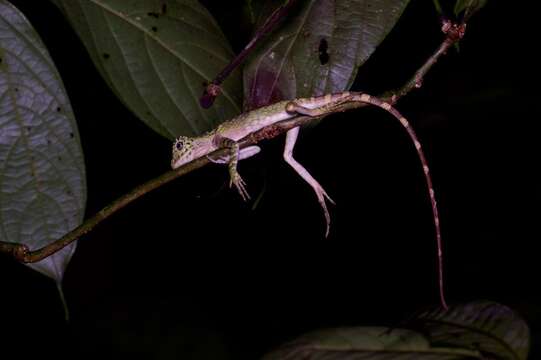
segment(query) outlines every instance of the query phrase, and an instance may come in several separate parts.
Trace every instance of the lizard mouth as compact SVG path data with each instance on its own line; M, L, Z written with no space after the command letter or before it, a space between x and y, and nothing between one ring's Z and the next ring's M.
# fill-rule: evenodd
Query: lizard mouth
M172 169L175 169L188 162L191 159L189 159L185 156L186 154L175 153L171 161L171 165Z
M183 163L181 154L175 151L174 150L171 162L171 168L174 169L175 169L182 165Z

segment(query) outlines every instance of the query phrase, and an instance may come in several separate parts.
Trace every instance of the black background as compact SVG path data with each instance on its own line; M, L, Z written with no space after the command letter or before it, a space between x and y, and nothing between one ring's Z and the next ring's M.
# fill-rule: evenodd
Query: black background
M283 138L264 142L262 154L241 163L240 170L253 197L266 189L255 211L226 186L227 171L215 165L195 172L148 195L119 212L82 239L65 275L64 286L73 321L66 325L54 282L5 256L0 255L2 352L38 353L58 357L81 358L110 353L132 354L133 358L254 359L287 340L311 330L330 326L395 325L415 310L438 303L435 243L430 209L422 172L413 145L397 122L379 109L365 109L330 117L316 127L302 131L295 155L322 184L338 204L331 208L332 224L329 239L324 238L324 220L311 189L281 160ZM535 23L518 3L490 1L486 8L471 20L458 54L453 50L428 74L423 87L401 100L397 107L408 117L419 134L430 163L440 207L444 244L446 287L451 304L485 298L511 306L527 320L533 332L532 359L540 355L541 304L539 294L538 237L540 188L536 170L539 166L537 91L532 89L538 75L533 43ZM65 83L79 126L88 177L87 217L139 184L168 170L171 143L148 129L118 101L100 77L73 31L53 5L46 1L11 0L31 21L44 41ZM390 35L361 70L352 89L376 94L403 84L442 40L438 20L431 1L413 0ZM240 36L238 2L206 2L238 51L248 40L248 32Z

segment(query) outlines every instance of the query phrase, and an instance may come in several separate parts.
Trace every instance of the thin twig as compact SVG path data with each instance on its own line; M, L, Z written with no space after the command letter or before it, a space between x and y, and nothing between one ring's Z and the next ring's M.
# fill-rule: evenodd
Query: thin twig
M249 55L264 36L272 31L275 27L287 14L288 10L299 0L289 0L287 3L279 7L270 15L262 26L258 28L251 40L244 48L205 88L203 94L200 98L200 105L204 108L209 108L213 103L215 99L219 94L221 90L220 85L245 59Z
M441 56L446 54L450 47L457 43L464 36L466 28L466 23L455 24L448 20L442 20L442 31L446 36L438 48L416 72L412 78L405 84L401 88L384 94L384 97L389 96L391 103L395 103L399 98L409 93L412 89L419 88L422 86L425 75L440 58Z
M135 188L128 193L115 200L82 224L56 241L41 248L31 251L26 245L17 243L0 242L0 252L10 253L18 260L25 263L32 263L42 260L58 251L87 233L104 220L133 201L153 190L172 181L177 178L202 167L210 162L207 157L202 157L171 171L165 173ZM419 87L426 73L449 48L463 37L466 24L454 24L444 23L443 31L447 35L439 48L419 69L412 78L402 87L397 90L384 93L380 99L393 103L412 90ZM249 135L240 141L241 148L254 144L264 139L273 138L295 127L304 125L330 115L330 113L319 117L300 116L278 123L269 126ZM341 112L364 107L366 103L353 102L342 104L336 107L332 113ZM229 149L219 149L208 156L215 158L227 155Z

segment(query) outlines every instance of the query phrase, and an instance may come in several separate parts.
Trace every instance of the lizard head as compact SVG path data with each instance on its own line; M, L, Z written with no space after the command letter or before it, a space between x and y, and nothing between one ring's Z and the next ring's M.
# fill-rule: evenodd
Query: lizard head
M194 159L194 148L195 142L192 138L181 136L175 140L172 149L172 155L171 168L175 169L188 162Z
M171 167L175 169L197 158L204 156L216 148L213 144L213 133L209 133L198 137L192 137L180 136L175 141L172 148L172 154Z

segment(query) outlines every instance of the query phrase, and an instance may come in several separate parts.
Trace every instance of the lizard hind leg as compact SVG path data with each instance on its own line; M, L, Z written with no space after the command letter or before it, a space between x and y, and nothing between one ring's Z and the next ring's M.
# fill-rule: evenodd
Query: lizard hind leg
M301 164L296 161L293 157L293 149L297 139L299 131L299 126L288 131L286 135L286 142L283 155L285 161L313 188L324 214L326 222L326 231L325 236L328 237L330 226L330 217L325 200L327 200L333 204L336 204L329 196L322 187Z
M352 96L348 93L338 94L341 96L337 99L333 99L333 95L326 95L325 97L328 103L325 105L313 108L309 108L302 105L296 100L293 100L287 103L285 108L288 113L293 114L298 114L313 117L315 117L331 113L341 104L348 102L352 100Z

